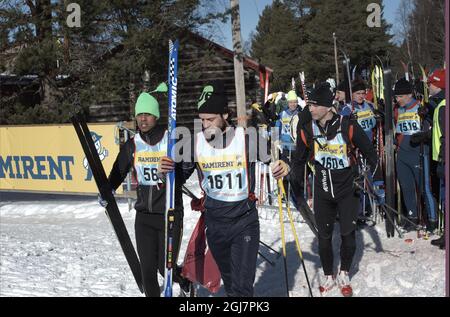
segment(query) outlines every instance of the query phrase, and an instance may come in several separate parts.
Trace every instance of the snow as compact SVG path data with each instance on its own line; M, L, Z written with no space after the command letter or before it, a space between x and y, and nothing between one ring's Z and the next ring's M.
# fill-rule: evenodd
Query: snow
M138 290L110 224L94 197L78 197L0 193L0 296L142 296ZM430 245L430 240L417 239L415 232L405 234L404 238L387 238L384 231L384 222L374 227L367 227L357 232L357 250L350 275L355 297L398 296L404 297L427 296L445 296L444 251ZM286 295L282 257L278 257L262 245L260 252L276 265L272 266L259 255L255 283L255 296L277 297ZM298 233L307 273L315 296L320 296L318 292L319 281L322 276L317 240L294 210L296 229ZM308 287L287 217L285 223L287 247L288 280L291 296L309 297ZM261 240L281 253L280 225L277 210L260 208ZM200 214L190 210L189 199L185 197L184 237L181 252L182 256ZM134 209L130 213L126 200L119 200L119 207L134 243ZM335 229L334 248L338 260L339 234ZM198 289L198 296L212 296L205 289ZM191 181L187 186L198 195L198 188ZM331 292L328 296L340 296L337 291ZM174 284L174 294L178 294L178 285ZM222 288L215 296L224 296ZM409 237L413 243L405 242ZM179 262L184 259L180 255Z

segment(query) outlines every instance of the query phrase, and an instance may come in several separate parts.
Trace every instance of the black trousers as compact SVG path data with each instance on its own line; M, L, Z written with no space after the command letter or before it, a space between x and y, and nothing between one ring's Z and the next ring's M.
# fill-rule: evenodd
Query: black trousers
M352 191L345 195L338 198L334 198L329 194L319 189L315 191L314 200L314 209L316 222L318 227L319 239L319 254L325 275L333 275L333 257L332 240L334 225L338 215L339 219L342 240L340 249L341 265L341 270L349 272L356 249L356 242L355 233L357 225L357 221L359 206L359 192Z
M165 234L164 223L165 225L164 215L158 214L149 214L136 212L135 227L137 250L141 265L145 294L150 297L160 297L160 287L158 281L158 270L161 275L164 275L165 259ZM181 237L182 236L183 212L176 212L174 224L174 240L173 244L174 250L174 263L178 262L177 261ZM177 265L173 271L173 280L179 283L181 270Z
M259 246L260 232L259 222L257 210L253 209L247 214L232 222L221 222L208 218L206 213L206 233L208 245L220 271L227 296L232 297L253 297L253 287L256 270L256 264Z

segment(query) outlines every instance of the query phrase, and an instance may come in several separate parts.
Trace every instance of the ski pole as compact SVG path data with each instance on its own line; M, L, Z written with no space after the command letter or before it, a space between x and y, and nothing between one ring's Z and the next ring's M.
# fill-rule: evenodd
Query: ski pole
M411 224L413 224L417 230L418 227L420 227L408 218L400 213L400 212L385 203L380 205L381 208L385 209L385 212L387 212L387 209L396 214L403 219ZM367 194L375 198L376 198L376 195L368 191ZM356 182L355 181L355 185L362 190L365 190Z
M384 203L384 204L379 205L382 207L380 208L384 208L385 213L389 221L394 227L397 231L399 237L403 237L403 235L400 231L389 213L386 208L388 206L389 210L393 210L397 215L401 215L398 211ZM364 192L373 197L373 199L377 199L377 198L372 187L368 182L367 185L367 190L360 185L356 180L354 184L360 189ZM365 181L367 181L367 172L363 172L363 176Z
M271 261L266 257L259 251L258 250L258 255L260 256L268 263L273 267L275 266L275 263Z
M401 237L402 239L403 235L397 226L389 213L387 212L386 207L387 205L384 204L380 206L382 207L380 208L384 209L386 215L389 221L393 226L396 230L399 235L400 239ZM355 181L354 183L360 190L365 191L365 189L359 184ZM376 196L375 195L367 191L366 193L369 195L374 196Z
M260 172L260 162L256 162L255 167L255 176L256 174L255 181L255 191L257 194L260 190L260 176L259 178ZM258 198L257 205L260 206L261 204L261 202Z
M308 275L306 269L302 252L301 250L299 241L297 233L295 228L293 219L291 211L288 203L286 203L287 211L289 220L291 225L292 233L293 233L297 249L302 265L307 282L311 298L312 297L313 297L312 291ZM278 184L281 190L282 194L285 198L285 200L287 199L286 194L282 180L283 179L278 179Z
M182 188L183 193L189 197L193 199L198 199L195 194L192 193L189 189L184 186L186 185L183 185Z
M278 200L279 218L281 230L282 250L283 254L283 259L285 278L287 297L289 297L288 272L287 274L286 244L285 237L284 223L284 219L282 199L282 193L281 189L283 184L282 183L282 179L277 180L278 190L277 196ZM274 163L278 161L279 157L279 146L280 142L277 131L271 135L271 161Z
M285 238L284 227L284 222L281 193L278 193L279 216L281 230L282 248L283 259L285 280L286 287L287 297L289 297L289 289L288 280L287 269L286 248Z
M278 258L281 254L277 251L275 250L271 247L262 241L260 239L259 243L271 251L277 254L277 256Z
M408 218L400 213L400 212L385 203L380 206L385 209L385 212L387 212L386 208L387 209L396 214L401 218L414 225L417 230L418 227L420 227ZM375 198L376 200L376 194L375 196L373 188L369 186L368 189L367 194ZM364 190L356 181L354 182L356 186L364 191ZM363 173L363 176L366 180L367 176L366 173Z

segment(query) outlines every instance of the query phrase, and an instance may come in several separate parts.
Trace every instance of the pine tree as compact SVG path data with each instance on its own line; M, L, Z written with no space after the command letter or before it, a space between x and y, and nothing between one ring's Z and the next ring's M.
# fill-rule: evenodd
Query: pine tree
M401 60L407 63L413 64L413 70L418 71L417 63L424 65L431 69L437 67L442 67L445 59L445 0L403 0L400 5L397 15L399 20L400 28L400 44L399 53Z
M81 9L81 27L68 27L66 21L68 14L66 7L70 0L44 0L26 1L18 7L15 0L3 0L1 4L0 34L7 33L12 40L4 49L21 47L15 58L11 72L18 75L38 74L40 101L33 109L26 109L20 102L20 93L14 98L8 98L8 114L12 115L16 106L23 110L23 117L14 116L14 122L3 116L0 123L29 123L62 122L67 121L74 104L85 106L106 102L114 104L128 104L132 92L138 94L143 88L143 76L146 71L150 74L150 84L151 88L167 77L167 42L169 37L183 39L186 30L194 30L212 20L222 18L227 14L211 11L206 0L185 0L181 1L165 0L139 1L132 0L120 1L102 1L76 0Z
M377 3L383 8L382 1L350 0L288 0L282 1L278 0L264 10L257 27L257 31L252 40L252 56L258 59L262 63L274 69L273 89L285 89L289 87L291 76L297 77L299 71L305 71L309 84L335 77L335 68L333 38L335 32L339 42L338 47L348 55L353 65L358 65L360 69L369 68L376 54L383 59L394 53L394 46L390 41L392 37L389 33L390 25L382 18L380 27L370 28L367 24L367 20L370 13L366 10L369 3ZM339 64L342 73L343 54L339 51Z
M370 3L377 3L383 8L381 1L348 0L309 0L309 12L305 26L304 58L303 62L305 70L311 79L322 81L330 77L334 77L334 64L333 33L335 33L338 40L338 47L345 52L351 60L352 65L357 65L361 68L368 67L375 55L382 57L388 56L394 47L390 42L391 36L388 32L390 27L383 17L381 21L381 26L372 28L367 25L367 20L369 13L366 6ZM342 61L342 54L340 54Z
M281 1L277 0L264 9L261 16L252 39L251 54L254 58L258 59L260 63L267 65L274 69L274 76L271 87L273 91L279 90L283 91L289 89L292 77L297 77L299 70L298 66L301 59L300 53L300 43L301 31L298 26L298 21L295 16L293 11Z

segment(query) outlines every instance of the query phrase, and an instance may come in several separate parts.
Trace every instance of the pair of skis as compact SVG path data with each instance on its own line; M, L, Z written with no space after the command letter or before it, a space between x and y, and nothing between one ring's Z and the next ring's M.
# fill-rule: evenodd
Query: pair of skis
M80 113L77 113L70 118L74 127L90 167L96 183L102 198L108 202L105 211L113 227L115 233L140 291L144 292L140 263L137 255L114 197L111 186L109 182L93 141L91 133L86 123L84 115Z

